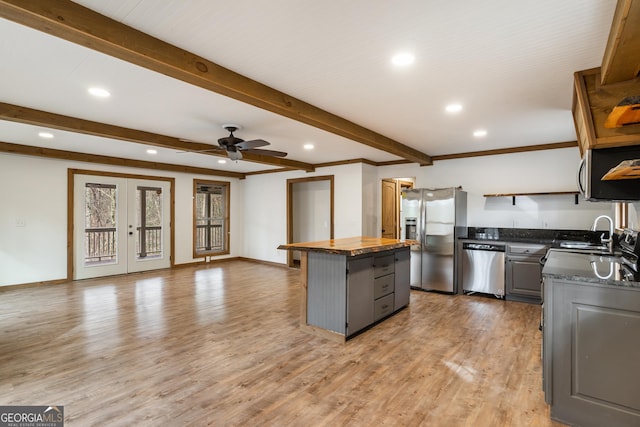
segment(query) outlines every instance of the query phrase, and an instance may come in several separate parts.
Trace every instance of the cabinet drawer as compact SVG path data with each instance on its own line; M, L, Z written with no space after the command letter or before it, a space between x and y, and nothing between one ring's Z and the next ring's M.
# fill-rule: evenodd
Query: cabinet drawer
M394 272L395 257L392 253L391 255L375 257L374 260L374 277L380 277Z
M388 274L388 275L377 278L374 281L374 299L377 299L390 293L394 291L394 274Z
M509 244L507 249L509 254L540 256L544 255L547 251L548 247L544 245L520 244L522 245L516 244Z
M378 320L392 313L394 306L394 294L392 293L374 301L374 320Z

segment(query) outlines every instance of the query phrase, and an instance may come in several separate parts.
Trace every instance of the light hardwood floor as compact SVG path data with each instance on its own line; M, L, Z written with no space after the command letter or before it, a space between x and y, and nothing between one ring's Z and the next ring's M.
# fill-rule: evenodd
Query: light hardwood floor
M0 405L64 405L66 426L148 426L380 426L560 426L550 420L541 389L539 306L473 296L452 296L412 291L410 307L342 345L299 331L299 271L244 261L230 262L39 287L0 291Z

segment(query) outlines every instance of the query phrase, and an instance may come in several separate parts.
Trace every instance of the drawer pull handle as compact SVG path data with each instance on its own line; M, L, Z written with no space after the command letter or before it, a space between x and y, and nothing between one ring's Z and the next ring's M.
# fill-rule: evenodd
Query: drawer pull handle
M382 306L382 308L383 310L388 308L389 306L385 304L385 305Z

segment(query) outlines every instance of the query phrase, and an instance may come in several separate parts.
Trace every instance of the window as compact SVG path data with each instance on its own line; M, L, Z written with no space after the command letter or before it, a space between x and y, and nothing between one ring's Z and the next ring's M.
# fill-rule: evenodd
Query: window
M229 254L229 192L230 184L225 182L194 180L194 258L210 255Z

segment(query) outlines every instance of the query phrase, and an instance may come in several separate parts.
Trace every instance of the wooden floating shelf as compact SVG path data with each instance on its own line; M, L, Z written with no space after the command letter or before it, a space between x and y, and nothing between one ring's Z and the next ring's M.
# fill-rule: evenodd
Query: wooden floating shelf
M541 192L519 193L511 193L489 194L484 194L484 197L512 197L512 205L516 205L516 197L521 196L537 196L560 195L573 195L575 199L575 204L578 204L578 198L579 192L575 191L563 191L561 192Z

